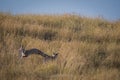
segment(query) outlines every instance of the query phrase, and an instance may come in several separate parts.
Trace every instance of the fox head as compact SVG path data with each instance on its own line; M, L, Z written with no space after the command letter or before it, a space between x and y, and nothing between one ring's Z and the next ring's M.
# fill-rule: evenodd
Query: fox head
M19 55L20 57L24 57L25 55L25 50L21 44L21 46L19 50Z
M19 49L20 54L22 51L24 54L25 50L21 44L21 47Z

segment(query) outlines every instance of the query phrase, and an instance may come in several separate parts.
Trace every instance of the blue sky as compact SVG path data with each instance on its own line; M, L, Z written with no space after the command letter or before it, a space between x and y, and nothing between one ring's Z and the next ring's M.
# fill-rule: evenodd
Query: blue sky
M120 19L120 0L0 0L0 12L9 12L15 14L24 14L28 13L35 14L56 14L73 13L78 14L84 16L90 17L94 17L101 16L108 20L116 20Z

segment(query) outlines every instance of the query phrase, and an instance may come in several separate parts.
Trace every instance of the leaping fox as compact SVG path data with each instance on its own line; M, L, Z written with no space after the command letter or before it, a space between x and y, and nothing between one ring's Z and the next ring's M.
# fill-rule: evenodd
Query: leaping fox
M51 56L45 53L40 50L35 48L27 50L24 49L22 45L19 50L19 55L21 58L26 57L27 57L32 54L36 54L40 55L46 59L44 60L51 59L56 59L58 55L58 53L53 53L53 55L51 55Z

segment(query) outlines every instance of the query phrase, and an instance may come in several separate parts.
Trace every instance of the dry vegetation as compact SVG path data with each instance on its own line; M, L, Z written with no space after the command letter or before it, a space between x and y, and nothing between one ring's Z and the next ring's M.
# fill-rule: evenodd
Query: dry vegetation
M68 15L70 14L61 15L12 15L8 13L0 13L0 79L3 80L119 80L120 78L120 21L112 22L107 21L103 19L97 18L93 19L91 18L81 17L77 15ZM43 62L43 58L40 56L35 55L25 58L20 61L18 58L18 50L21 44L25 46L27 50L28 49L33 48L37 48L49 54L50 55L54 52L59 52L59 56L58 57L55 61L50 61L45 63Z

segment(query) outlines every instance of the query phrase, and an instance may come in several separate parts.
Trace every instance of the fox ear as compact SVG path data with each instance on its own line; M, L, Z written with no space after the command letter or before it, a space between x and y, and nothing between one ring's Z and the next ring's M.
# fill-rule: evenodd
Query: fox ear
M23 45L20 46L23 48Z
M24 48L22 44L21 46L19 47L23 49Z
M20 48L23 48L22 44L21 46L20 44Z

